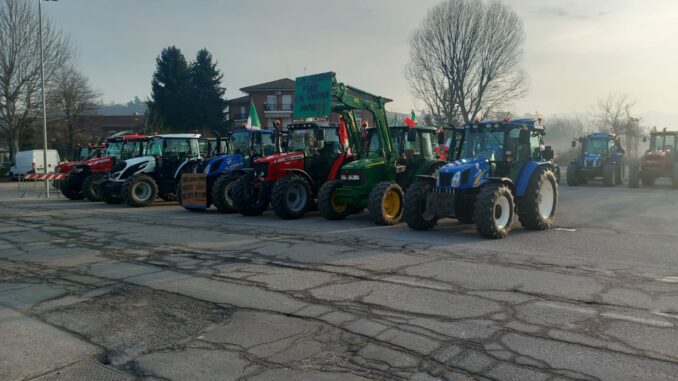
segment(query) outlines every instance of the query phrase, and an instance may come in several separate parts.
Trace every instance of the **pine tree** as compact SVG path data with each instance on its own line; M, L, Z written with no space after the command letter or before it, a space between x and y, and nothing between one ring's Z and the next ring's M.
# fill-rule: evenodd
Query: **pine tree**
M225 88L221 87L223 76L217 68L217 64L213 60L212 56L207 49L201 49L197 54L196 59L190 66L191 81L195 96L195 100L196 126L204 135L207 131L216 130L220 130L225 127L225 117L226 101L224 98Z
M174 46L171 46L162 50L156 61L156 70L153 76L151 98L148 103L150 118L160 122L163 132L193 132L197 126L196 121L195 100L188 63L179 49Z

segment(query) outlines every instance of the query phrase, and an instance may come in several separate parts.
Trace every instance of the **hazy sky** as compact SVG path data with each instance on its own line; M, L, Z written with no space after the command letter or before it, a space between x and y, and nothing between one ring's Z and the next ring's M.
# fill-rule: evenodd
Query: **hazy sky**
M166 46L177 45L190 60L203 46L211 51L224 75L228 98L240 96L239 88L284 77L294 78L305 73L335 71L341 81L393 99L390 110L406 112L419 105L413 97L403 73L408 57L408 39L427 11L438 0L240 0L61 0L43 3L43 13L67 32L80 53L79 65L106 102L125 102L136 96L146 99L150 92L150 83L157 55ZM539 111L546 115L590 112L597 99L614 92L627 94L636 101L635 110L648 125L676 127L678 112L678 0L505 0L523 19L527 35L524 66L530 76L530 95L514 103L516 113Z

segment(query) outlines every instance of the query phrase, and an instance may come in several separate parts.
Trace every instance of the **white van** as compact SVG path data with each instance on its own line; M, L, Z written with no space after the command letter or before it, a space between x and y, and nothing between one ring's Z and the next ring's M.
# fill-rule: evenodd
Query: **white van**
M44 157L43 150L29 150L16 153L13 164L9 172L10 177L15 178L18 176L23 176L29 173L44 173ZM47 151L47 172L49 173L54 172L60 160L57 150L51 149Z

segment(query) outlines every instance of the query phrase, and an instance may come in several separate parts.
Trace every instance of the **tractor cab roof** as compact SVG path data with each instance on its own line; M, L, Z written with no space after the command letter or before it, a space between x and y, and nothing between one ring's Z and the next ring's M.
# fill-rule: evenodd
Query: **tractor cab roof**
M651 130L650 135L661 136L667 135L674 136L678 136L678 131L660 130L662 131L652 131Z
M246 132L256 132L264 134L271 134L276 132L274 130L262 129L251 129L241 128L243 129L232 130L227 132L227 135L231 135L235 133Z
M149 137L145 135L124 135L122 136L113 136L106 139L107 142L114 142L129 141L144 140L144 141L149 139Z
M413 129L418 130L434 132L437 132L437 128L431 126L417 125L413 127ZM399 125L397 126L390 126L391 129L405 130L410 129L410 127L406 125Z
M485 120L467 123L465 124L465 128L469 128L473 129L480 128L505 129L526 128L529 130L534 131L544 132L545 128L539 121L533 118L520 118L522 119L498 120Z
M201 134L164 134L160 135L155 135L150 138L174 139L197 139L201 138Z
M612 139L616 136L615 135L608 132L596 132L591 134L587 137L592 138L608 139Z
M287 126L288 130L299 129L325 128L337 128L339 124L335 123L321 122L299 122L301 123L296 123L288 124Z

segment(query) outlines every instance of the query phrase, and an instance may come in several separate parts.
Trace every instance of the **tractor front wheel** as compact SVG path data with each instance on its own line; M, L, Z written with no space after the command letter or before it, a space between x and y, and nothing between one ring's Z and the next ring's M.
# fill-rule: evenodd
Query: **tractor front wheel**
M575 186L579 185L579 177L580 179L579 170L579 166L575 163L571 163L568 165L566 177L567 185L570 186Z
M372 190L369 197L368 205L368 209L371 217L374 222L379 225L393 225L399 223L403 214L403 209L404 193L401 187L396 183L388 181L384 181L377 184Z
M216 180L212 188L212 199L217 210L222 213L232 213L236 211L233 205L232 192L237 181L243 174L232 173L222 175Z
M98 202L102 201L102 197L98 193L98 183L105 177L101 174L91 174L84 180L82 186L82 190L84 197L93 202Z
M350 214L352 210L348 204L342 204L335 202L335 191L343 186L340 180L331 180L322 185L318 193L318 207L321 215L329 220L341 220L346 218Z
M432 213L427 213L426 207L427 199L427 195L432 191L432 184L428 182L417 182L409 187L405 195L405 201L404 220L410 228L421 231L430 230L437 224L438 216Z
M297 219L303 217L306 212L310 207L313 200L313 196L310 185L307 180L300 176L295 174L291 174L277 180L273 188L271 198L271 204L274 211L280 218L287 219Z
M523 227L532 230L546 230L553 226L558 199L558 194L555 176L549 169L541 169L534 173L529 182L525 195L518 200L518 208L517 208L519 220Z
M640 163L637 161L632 161L629 166L629 177L628 184L629 188L638 188L640 184Z
M152 177L145 175L138 175L126 180L122 187L122 191L121 192L123 200L129 205L133 207L146 207L151 205L157 197L158 193L158 188L156 182Z
M606 164L603 169L603 182L604 186L606 186L610 187L615 185L616 164L611 163L610 164Z
M506 185L498 183L490 183L481 187L475 203L474 218L477 230L482 237L497 239L505 238L512 228L514 217L514 199L510 189Z
M252 195L249 190L254 184L254 179L252 175L244 175L236 180L231 191L231 197L233 208L243 215L248 216L255 216L260 215L268 208L269 200L263 200L261 195L257 194Z
M81 200L85 197L82 192L80 187L78 187L76 183L72 180L71 176L67 176L61 183L61 193L66 197L71 200Z
M119 204L123 201L119 196L112 193L109 188L110 180L104 180L98 184L97 189L97 193L102 199L106 204L114 205Z

